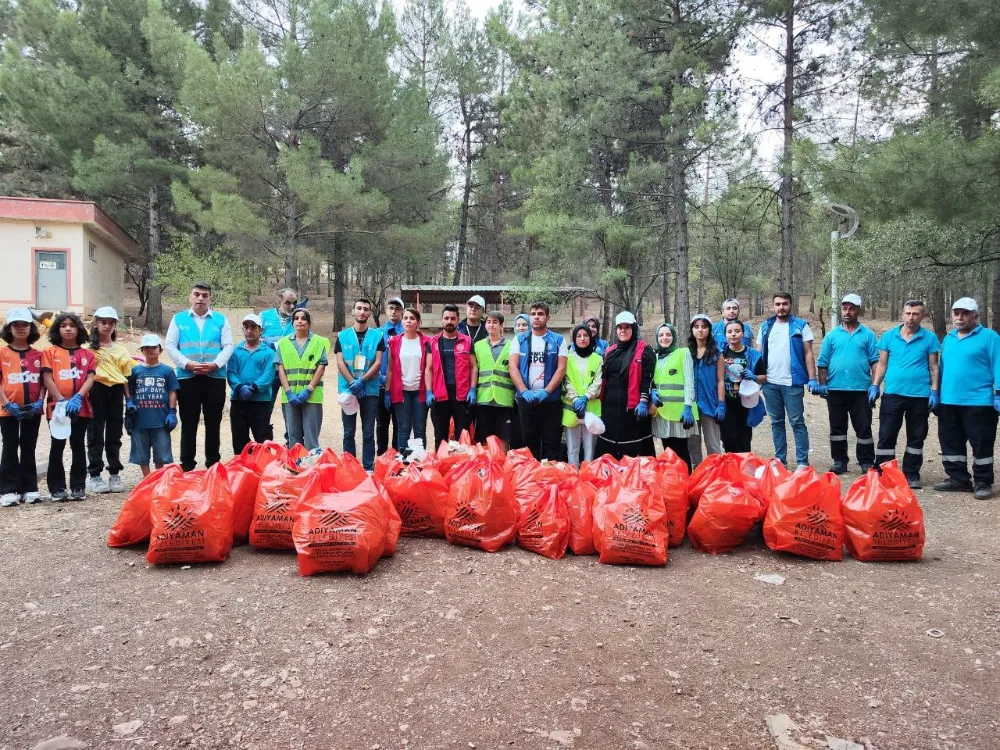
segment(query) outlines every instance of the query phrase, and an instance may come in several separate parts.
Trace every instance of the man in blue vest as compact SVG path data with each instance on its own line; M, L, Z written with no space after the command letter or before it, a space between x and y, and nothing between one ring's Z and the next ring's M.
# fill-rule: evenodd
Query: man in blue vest
M225 316L210 309L211 289L206 283L199 282L194 284L189 295L190 309L176 313L170 322L165 342L165 348L175 367L180 386L178 397L179 415L181 423L180 461L183 471L192 471L196 465L197 432L199 422L203 415L205 426L205 466L209 467L220 461L220 428L227 392L227 365L234 349L230 325Z
M369 328L368 324L372 311L372 302L366 298L359 298L352 309L355 319L354 325L341 331L336 339L335 350L339 374L337 391L341 394L351 394L358 400L359 408L356 413L348 414L342 410L343 439L343 452L356 455L356 435L357 417L361 416L363 445L362 454L362 464L369 473L374 469L375 453L375 432L380 386L379 376L385 345L382 328Z
M724 301L721 307L722 314L722 318L713 325L712 330L712 334L716 341L720 351L724 350L727 342L725 331L726 325L731 321L739 320L741 308L739 301L733 297ZM751 348L753 339L753 330L749 323L743 322L743 345Z
M954 328L943 340L940 355L941 390L940 404L937 408L939 440L947 479L935 485L933 490L967 492L972 490L975 498L985 500L993 496L995 442L1000 410L1000 335L980 324L978 305L973 298L963 297L954 302L952 311ZM970 477L967 462L967 443L972 449L972 473Z
M785 429L785 417L787 413L793 431L797 465L802 466L809 464L809 437L804 417L804 386L808 385L810 392L819 392L819 384L816 379L813 345L814 336L806 320L791 315L791 294L779 291L773 298L774 315L763 323L759 329L756 348L761 352L766 370L766 381L763 388L766 409L771 422L772 437L776 458L787 464L787 441Z
M385 407L386 379L389 358L387 354L383 354L380 369L377 420L377 455L381 455L387 451L390 445L396 445L396 421L395 412ZM402 299L398 297L394 297L387 302L386 309L387 320L381 329L383 338L384 351L388 351L389 339L403 333L403 328L401 320L404 306ZM389 433L390 423L392 427L392 443L389 442Z
M263 310L260 316L262 325L261 341L276 351L277 343L280 339L295 334L292 322L293 315L298 306L298 294L290 288L284 288L277 291L278 303L277 307ZM277 376L276 367L271 390L270 404L272 413L275 401L280 390L280 383Z

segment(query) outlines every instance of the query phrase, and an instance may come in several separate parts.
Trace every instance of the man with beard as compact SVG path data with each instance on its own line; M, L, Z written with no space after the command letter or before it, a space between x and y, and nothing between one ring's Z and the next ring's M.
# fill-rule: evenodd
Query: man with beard
M721 307L722 314L722 318L713 325L712 334L716 341L720 352L724 350L728 342L725 332L726 326L729 322L739 320L741 308L739 301L733 297L724 301ZM751 348L753 339L753 330L749 323L743 322L743 345Z
M430 384L425 400L430 410L435 436L435 448L448 441L450 424L453 420L456 440L466 428L468 407L476 401L476 388L472 385L477 379L476 362L472 354L472 345L470 337L457 331L459 321L457 304L445 304L442 310L442 331L431 338L426 347L429 356L425 370L425 382Z
M341 331L336 340L335 349L338 371L338 393L351 394L357 399L358 409L349 414L342 409L343 441L343 451L354 454L357 417L360 412L362 428L362 464L367 471L373 471L375 456L375 427L377 415L380 379L379 375L385 344L381 329L367 327L372 311L372 302L364 297L355 302L353 309L355 320L354 325Z

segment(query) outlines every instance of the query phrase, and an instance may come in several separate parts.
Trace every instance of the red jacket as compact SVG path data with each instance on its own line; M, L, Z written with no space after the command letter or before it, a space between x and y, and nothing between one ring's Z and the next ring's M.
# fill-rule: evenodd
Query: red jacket
M471 367L472 345L470 337L459 333L456 340L454 351L455 362L456 398L460 400L465 400L471 386ZM439 344L442 332L430 338L430 342L432 358L432 389L435 399L440 401L447 400L448 396L441 359Z
M392 373L388 385L391 403L400 403L404 402L400 357L400 351L404 335L400 334L388 339L388 355L390 359ZM426 383L424 383L424 362L423 359L420 367L421 383L417 390L418 396L421 403L425 402ZM418 336L421 352L425 351L426 346L432 338L418 332Z
M642 355L647 345L644 340L640 339L637 343L635 349L634 356L629 366L628 389L627 410L634 410L638 405L643 394L640 393L640 385L642 374ZM614 350L618 348L618 344L614 344L607 349L605 353L605 359ZM602 382L602 399L603 397L603 391L607 381Z

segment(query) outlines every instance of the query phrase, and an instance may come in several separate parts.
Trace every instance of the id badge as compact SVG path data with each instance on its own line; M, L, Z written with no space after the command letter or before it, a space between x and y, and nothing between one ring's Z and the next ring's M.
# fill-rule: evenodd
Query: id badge
M364 373L367 369L367 360L364 355L359 353L360 354L356 355L353 361L353 370L357 373Z

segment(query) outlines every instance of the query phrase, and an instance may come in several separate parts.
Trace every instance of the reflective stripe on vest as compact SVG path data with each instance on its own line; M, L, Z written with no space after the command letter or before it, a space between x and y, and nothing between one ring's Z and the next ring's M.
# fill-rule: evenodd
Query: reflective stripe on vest
M308 386L316 372L318 364L324 353L328 354L330 345L329 340L314 333L309 339L300 357L292 340L287 337L278 340L278 349L283 367L291 391L296 392ZM323 403L323 382L321 379L306 403ZM287 403L287 396L283 391L280 398L283 404Z
M352 327L341 331L338 335L342 355L347 368L357 377L362 377L372 365L376 356L378 346L382 339L383 331L379 328L367 328L362 344L359 348L356 330ZM365 383L365 396L378 396L379 388L379 378L373 377ZM349 393L349 384L340 372L338 367L338 393ZM355 360L360 353L364 358L363 368L354 368Z
M195 363L213 363L222 350L221 336L226 319L220 312L210 311L199 330L196 320L190 311L184 311L177 314L174 319L179 332L178 349L183 356ZM194 373L182 368L176 368L176 374L179 379L194 377ZM222 367L210 373L208 377L226 379L226 368Z
M681 420L682 415L685 404L684 391L685 387L684 374L684 359L688 349L678 348L666 357L657 360L657 364L654 371L653 386L658 392L663 403L657 410L657 415L666 420L677 422ZM695 419L699 419L697 404L692 402L691 408Z
M503 407L512 407L514 403L514 387L508 368L511 340L506 341L497 359L494 360L490 343L488 339L480 339L474 346L478 369L477 404L487 404L494 403Z
M585 371L581 369L580 357L575 355L568 357L563 392L563 401L562 422L564 427L572 427L578 424L579 420L572 408L572 402L566 394L565 384L571 385L578 396L584 396L602 367L603 361L600 355L592 353L584 363L586 367ZM599 399L589 399L585 410L601 417L601 403Z

